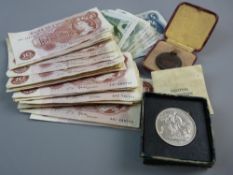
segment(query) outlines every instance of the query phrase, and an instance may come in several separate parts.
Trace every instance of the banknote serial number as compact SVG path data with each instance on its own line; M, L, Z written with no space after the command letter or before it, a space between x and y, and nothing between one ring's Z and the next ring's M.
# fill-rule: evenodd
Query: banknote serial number
M113 121L122 123L133 124L134 122L134 121L129 119L123 118L117 118L111 117L110 120Z
M128 86L132 84L131 82L118 82L114 83L110 83L111 88L112 87L117 86L127 86L128 84Z

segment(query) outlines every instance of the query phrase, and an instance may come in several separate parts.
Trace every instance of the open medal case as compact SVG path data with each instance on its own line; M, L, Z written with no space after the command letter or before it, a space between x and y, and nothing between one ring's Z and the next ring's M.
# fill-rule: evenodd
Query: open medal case
M170 68L180 67L193 65L196 61L196 57L195 52L201 51L207 42L217 23L218 17L215 13L201 7L185 2L180 4L176 9L169 21L164 34L164 39L157 42L148 54L145 59L143 63L144 67L152 71L163 69Z

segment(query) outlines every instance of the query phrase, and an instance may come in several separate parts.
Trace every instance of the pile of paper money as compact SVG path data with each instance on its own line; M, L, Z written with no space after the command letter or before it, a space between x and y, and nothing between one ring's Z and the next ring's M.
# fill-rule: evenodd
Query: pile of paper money
M6 86L8 92L13 92L13 98L18 104L18 108L23 112L31 113L30 119L59 122L78 123L88 123L100 125L107 125L119 127L129 127L138 128L140 124L140 108L137 102L140 102L142 93L142 84L139 78L139 73L130 53L122 53L118 45L113 36L113 26L109 23L98 9L94 8L79 14L54 22L47 24L29 31L8 34L7 42L8 50L8 68L7 75L9 79Z
M107 10L103 10L102 12L106 18L114 27L114 31L115 37L122 51L126 51L132 54L134 59L144 56L148 53L153 45L162 37L166 23L165 19L163 17L159 12L151 10L137 15L134 15L126 11L119 9L112 10L111 8Z

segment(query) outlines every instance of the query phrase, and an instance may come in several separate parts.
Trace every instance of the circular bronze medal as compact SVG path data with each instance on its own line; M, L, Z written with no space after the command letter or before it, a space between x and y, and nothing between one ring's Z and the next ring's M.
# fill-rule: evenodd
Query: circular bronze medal
M180 67L182 66L182 62L179 56L178 57L176 52L165 52L167 53L162 53L157 56L155 61L157 66L161 69L166 69Z

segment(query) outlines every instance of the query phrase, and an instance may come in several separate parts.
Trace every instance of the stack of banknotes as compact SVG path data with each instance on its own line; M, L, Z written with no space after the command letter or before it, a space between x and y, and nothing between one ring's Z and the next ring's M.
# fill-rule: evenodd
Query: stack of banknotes
M6 86L8 92L13 92L13 100L17 102L19 110L27 113L31 113L30 119L56 122L77 123L86 123L96 125L104 125L116 127L125 127L138 128L140 124L140 104L142 93L142 83L139 77L139 72L130 52L121 52L118 41L115 41L114 32L114 28L97 8L93 8L84 12L39 27L32 30L16 33L9 33L6 40L8 48L8 68L7 75L9 79ZM121 42L120 46L129 47L125 42ZM149 30L144 32L146 35L154 31ZM131 48L136 49L136 45ZM122 49L126 51L129 49Z
M102 10L102 12L106 18L114 27L115 40L117 41L122 51L131 53L134 59L136 59L145 56L150 51L152 46L160 39L161 39L165 29L166 23L165 19L163 17L159 12L152 10L141 13L137 15L134 15L126 11L119 9L112 10L111 8L107 10Z

